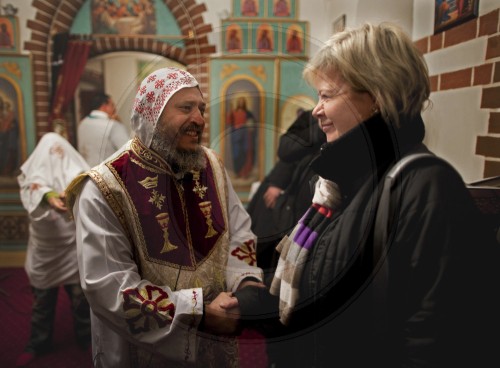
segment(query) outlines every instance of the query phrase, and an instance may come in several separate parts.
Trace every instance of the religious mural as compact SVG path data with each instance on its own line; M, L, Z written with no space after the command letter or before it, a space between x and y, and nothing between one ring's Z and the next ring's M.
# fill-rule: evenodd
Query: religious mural
M154 0L92 0L91 10L92 18L92 33L99 34L121 34L125 35L142 34L156 34L156 18Z

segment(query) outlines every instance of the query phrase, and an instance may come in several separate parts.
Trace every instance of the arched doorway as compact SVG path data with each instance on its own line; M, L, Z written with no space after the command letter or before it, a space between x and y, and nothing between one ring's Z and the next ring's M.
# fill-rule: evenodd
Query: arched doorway
M164 0L164 4L175 18L184 39L184 48L179 48L149 37L101 37L92 39L91 57L118 51L138 51L162 56L185 65L187 69L198 78L202 90L208 97L208 71L207 62L210 55L215 52L215 46L209 44L207 34L212 31L212 25L204 23L203 14L207 10L204 4L199 4L194 0ZM32 30L31 40L25 43L24 48L31 53L32 57L34 80L34 96L35 116L37 140L45 133L52 130L49 122L50 110L52 50L52 36L60 33L69 31L79 10L89 0L62 0L58 2L34 2L33 5L37 11L35 19L27 21L27 27Z
M133 102L139 85L143 78L152 71L168 66L175 66L183 69L187 69L183 64L159 55L149 53L133 51L117 51L104 54L88 59L86 66L75 94L73 114L74 126L69 127L77 138L76 133L78 124L90 111L90 102L93 95L97 92L104 92L110 95L113 99L117 108L117 113L121 121L127 128L130 132L130 124L129 119Z

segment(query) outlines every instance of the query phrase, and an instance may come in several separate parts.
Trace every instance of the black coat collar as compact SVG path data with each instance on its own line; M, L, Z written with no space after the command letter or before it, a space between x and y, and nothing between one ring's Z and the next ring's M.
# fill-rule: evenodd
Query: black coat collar
M379 179L394 162L413 148L422 142L425 134L425 128L421 116L411 119L401 119L400 128L396 128L382 119L381 115L377 114L351 130L334 141L323 145L320 152L312 162L311 167L317 174L326 179L336 182L344 194L348 196L350 192L355 192L372 174L374 179L377 183Z

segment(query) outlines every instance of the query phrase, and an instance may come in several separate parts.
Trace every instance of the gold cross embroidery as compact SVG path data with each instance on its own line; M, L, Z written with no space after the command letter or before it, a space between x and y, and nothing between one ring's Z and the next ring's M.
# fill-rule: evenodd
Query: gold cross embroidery
M153 204L159 209L161 209L164 201L166 197L155 190L153 190L152 195L148 202L152 203Z
M194 192L201 198L199 199L204 199L206 192L208 188L205 186L200 185L199 178L200 180L200 172L198 171L193 171L193 180L195 181L195 185L193 189L193 193Z

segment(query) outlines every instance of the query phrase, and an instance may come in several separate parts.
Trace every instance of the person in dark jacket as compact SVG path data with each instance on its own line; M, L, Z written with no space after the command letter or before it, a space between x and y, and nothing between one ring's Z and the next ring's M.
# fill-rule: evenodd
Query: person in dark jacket
M498 366L492 355L498 345L498 307L494 295L498 287L498 258L493 241L489 242L478 211L462 179L452 166L436 158L418 161L401 173L392 191L391 204L396 206L396 215L389 227L389 235L380 252L374 240L379 231L375 227L380 191L386 174L401 158L415 152L430 152L423 143L425 128L420 114L428 102L430 86L427 66L422 56L407 35L396 25L382 23L377 26L368 24L333 35L304 69L304 77L318 92L319 100L313 111L328 139L310 165L319 176L311 207L290 234L279 243L280 259L269 293L278 297L280 326L267 338L276 367L475 367ZM255 289L255 310L242 310L242 316L273 318L269 309L264 309L265 291Z
M258 236L257 247L257 264L272 278L278 257L275 251L275 247L285 234L289 232L308 208L311 202L313 194L309 182L315 174L309 167L311 160L319 151L321 145L326 142L326 136L320 128L317 120L312 115L312 110L300 112L295 120L284 134L280 136L277 154L278 160L273 168L266 176L247 206L247 210L252 220L252 231Z

